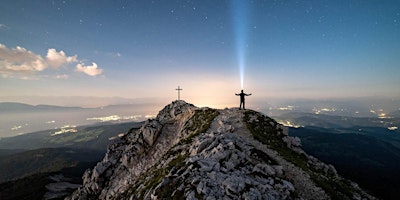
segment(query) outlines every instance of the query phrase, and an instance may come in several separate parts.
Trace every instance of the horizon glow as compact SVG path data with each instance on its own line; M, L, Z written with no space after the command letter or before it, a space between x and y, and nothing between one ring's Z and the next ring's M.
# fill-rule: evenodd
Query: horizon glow
M261 102L265 107L271 99L327 99L369 97L389 97L400 100L399 80L400 68L400 4L390 0L386 3L372 2L361 4L350 1L252 1L241 0L221 1L107 1L97 4L92 1L55 1L3 0L0 9L0 100L22 102L33 104L54 104L93 107L115 102L146 101L160 101L158 108L177 98L175 87L180 84L186 90L180 94L183 99L196 105L236 105L238 99L231 94L241 89L258 94L249 98L248 106Z
M247 44L247 34L246 30L248 23L248 14L249 10L248 6L247 1L235 0L232 1L233 15L233 22L235 38L236 50L236 54L237 64L239 69L241 88L242 90L244 87L244 73L246 61L246 56L247 50L246 52Z

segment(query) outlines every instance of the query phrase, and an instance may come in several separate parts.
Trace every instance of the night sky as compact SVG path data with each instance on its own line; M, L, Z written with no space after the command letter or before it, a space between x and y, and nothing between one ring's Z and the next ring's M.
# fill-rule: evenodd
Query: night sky
M72 0L58 1L2 0L0 4L0 97L13 96L87 96L103 97L114 96L129 98L160 98L169 101L178 97L175 89L179 85L183 90L180 96L187 101L199 105L230 105L239 101L233 94L240 92L242 74L244 91L253 94L252 99L287 98L338 98L376 96L400 97L400 1L232 1L116 1L94 0L90 1Z

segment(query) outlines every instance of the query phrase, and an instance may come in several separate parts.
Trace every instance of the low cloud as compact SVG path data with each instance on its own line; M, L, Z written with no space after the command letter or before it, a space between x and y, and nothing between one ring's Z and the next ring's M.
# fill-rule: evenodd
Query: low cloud
M71 56L67 56L63 50L58 51L54 48L48 49L46 57L44 58L40 55L37 54L22 47L18 46L14 48L10 48L0 43L0 76L4 78L14 78L27 79L34 76L36 72L41 72L45 70L50 67L54 68L58 68L64 65L69 66L73 63L80 62L77 55ZM82 64L78 64L76 67L76 71L82 72L90 76L94 76L98 75L102 73L102 69L99 69L96 63L91 66L85 66ZM67 77L64 74L62 77L63 78Z
M31 51L29 51L24 48L18 46L15 48L9 49L4 45L0 43L0 74L4 77L12 77L16 74L27 75L32 74L38 71L42 71L47 68L47 64L45 60L41 56L36 54Z
M77 55L71 56L70 57L66 56L65 52L61 50L62 51L57 52L57 50L53 48L52 49L48 49L48 51L46 57L48 64L53 67L59 67L64 64L69 63L78 62Z
M0 24L0 30L8 30L9 28L9 27L3 24Z
M96 76L102 74L103 70L98 68L97 64L93 62L92 65L86 66L82 63L76 65L76 71L85 73L86 74L90 76Z

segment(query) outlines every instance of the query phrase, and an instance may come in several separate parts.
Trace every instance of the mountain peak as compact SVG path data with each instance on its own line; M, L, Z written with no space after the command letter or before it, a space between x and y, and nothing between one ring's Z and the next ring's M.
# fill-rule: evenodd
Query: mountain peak
M69 199L189 199L223 198L234 199L347 199L359 198L374 199L352 182L344 179L338 175L334 167L326 164L307 154L301 149L301 141L297 138L289 137L286 128L267 116L251 110L240 110L236 108L219 110L208 108L200 108L180 100L173 102L162 109L155 119L150 119L137 131L131 131L126 134L121 141L110 146L103 160L92 169L86 171L83 177L84 185L72 194Z

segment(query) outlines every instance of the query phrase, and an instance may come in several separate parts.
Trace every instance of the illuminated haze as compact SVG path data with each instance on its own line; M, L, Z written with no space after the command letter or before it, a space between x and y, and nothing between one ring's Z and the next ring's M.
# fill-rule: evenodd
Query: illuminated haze
M29 103L29 99L64 97L90 97L92 104L103 104L92 97L121 97L127 99L158 99L165 104L177 99L177 85L182 87L181 98L198 106L237 106L239 99L235 94L242 88L253 95L247 98L247 107L251 108L256 101L263 103L275 98L306 99L322 99L379 96L400 98L400 66L400 4L396 1L216 1L209 0L199 1L105 1L53 1L3 0L0 6L0 100L21 101Z

